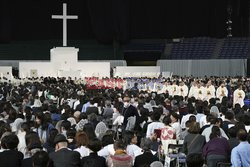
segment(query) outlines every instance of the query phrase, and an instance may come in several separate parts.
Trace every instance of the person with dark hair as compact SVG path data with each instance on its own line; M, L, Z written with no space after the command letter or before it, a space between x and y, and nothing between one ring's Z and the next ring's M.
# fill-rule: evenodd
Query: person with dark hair
M240 104L237 103L237 105L236 103L233 109L233 111L235 115L236 119L240 119L238 118L241 117L244 113L240 105Z
M55 152L50 153L49 156L52 161L54 167L79 167L80 165L80 155L78 152L69 150L67 147L68 147L68 142L65 136L61 134L59 134L55 137L54 141L55 147Z
M171 127L173 127L175 129L176 133L176 139L179 139L180 138L181 128L179 120L179 115L178 114L174 112L175 113L172 113L170 117L171 119Z
M230 153L230 149L229 144L226 138L222 137L221 134L220 128L217 126L213 126L211 130L212 130L210 136L210 140L203 148L203 155L206 159L208 167L215 167L218 162L227 162Z
M19 140L18 149L18 151L22 152L24 155L26 151L25 134L30 132L30 127L28 123L26 122L25 122L21 124L21 129L22 130L18 131L17 136Z
M87 108L90 106L90 102L88 97L85 96L85 99L83 100L84 102L83 103L81 112L84 113L86 113Z
M124 143L126 146L126 150L127 154L134 158L139 154L142 153L142 149L136 145L138 141L136 133L128 131L126 131L123 135L123 139Z
M43 151L38 151L40 152L35 153L32 158L32 166L35 167L48 167L49 165L49 157L47 152Z
M107 122L108 122L112 119L114 111L113 107L112 109L111 106L111 101L106 101L105 104L106 102L105 107L103 111L103 114L102 114L104 118L106 121Z
M8 112L8 116L9 116L7 120L7 123L11 125L16 119L17 117L17 113L15 109L14 108L10 108Z
M199 123L195 122L192 122L189 127L187 136L185 136L183 146L183 150L186 155L188 155L194 153L202 153L202 149L206 142L205 141L205 137L199 134L200 130L200 128Z
M1 148L5 151L1 152L0 153L0 166L7 167L20 167L24 156L21 152L17 151L17 148L19 141L17 136L13 134L9 134L11 135L6 135L6 136L2 138L1 143Z
M92 124L88 123L84 125L83 130L87 135L89 139L90 140L94 138L96 138L95 129Z
M245 124L242 122L236 122L235 124L235 128L237 129L238 132L240 129L247 130L245 128Z
M229 142L230 150L231 150L237 146L239 146L237 145L241 142L236 138L237 136L237 131L238 131L236 127L234 126L228 129L228 131L229 140L227 141Z
M100 141L96 138L95 138L90 141L89 142L88 147L87 145L88 149L92 152L88 155L90 156L83 157L81 161L81 167L106 167L106 159L103 157L98 156L97 153L101 148L102 146Z
M1 125L0 123L0 139L1 139L3 134L6 132L11 132L11 128L9 124L4 122L5 121L0 121Z
M65 120L63 122L62 120L61 127L61 134L63 134L66 138L67 136L67 132L71 127L71 123L69 121Z
M49 133L49 137L47 141L44 145L44 148L46 148L47 152L50 153L55 151L54 139L57 134L58 134L58 130L54 128L55 129L51 129Z
M41 112L37 112L39 113L36 113L35 118L35 131L38 135L42 143L42 144L46 143L47 140L49 135L49 131L55 127L50 123L48 121L45 116L46 115Z
M132 167L133 165L133 158L126 153L126 146L122 140L117 140L114 144L114 148L115 152L114 155L110 155L107 159L107 166L110 167Z
M23 161L22 162L22 167L32 167L32 157L36 152L41 151L42 151L43 147L42 148L41 142L37 134L38 133L32 132L28 132L30 133L27 133L25 137L25 141L27 146L25 156Z
M35 132L30 132L25 135L25 139L27 150L25 156L25 158L29 158L29 157L33 156L33 154L38 150L34 150L32 149L37 149L37 148L41 149L42 148L41 144L42 145L39 137L37 133Z
M163 123L159 121L161 116L161 113L159 111L155 110L154 112L153 110L152 116L152 120L153 122L149 124L147 128L146 137L148 138L155 133L155 131L154 133L155 129L159 129L164 128L164 123ZM170 118L170 122L171 124L171 120Z
M187 136L188 132L189 134L188 130L192 122L188 120L187 122L186 120L186 129L180 133L180 140L184 140L185 136Z
M188 107L188 114L183 116L181 120L181 128L184 129L187 127L185 125L186 121L188 121L190 116L196 116L194 115L195 113L195 109L192 105L191 107Z
M89 115L93 113L97 115L99 115L98 109L95 105L95 102L93 97L91 100L90 98L89 105L86 110L86 114Z
M126 98L125 96L123 100L124 102L123 107L122 114L124 117L123 126L122 124L123 130L133 130L139 126L138 123L139 118L139 114L136 108L132 105L131 106L131 101L130 97L126 96Z
M67 136L68 144L68 148L72 150L76 149L77 148L75 138L77 132L75 128L71 127L67 132L66 134Z
M101 141L102 145L102 147L104 147L110 144L114 144L114 135L110 134L105 134L102 139Z
M250 154L250 145L247 141L248 135L246 131L242 129L240 129L237 134L237 138L240 140L240 144L234 148L233 149L231 155L231 159L232 167L246 167L250 166L250 158L249 160Z
M143 154L139 155L135 157L134 166L135 167L139 167L149 165L155 161L159 161L158 157L157 157L154 155L153 155L151 150L150 150L152 143L152 141L151 140L147 138L143 138L141 141L141 145L140 145L143 151Z
M204 163L204 160L201 153L194 153L187 155L186 159L187 167L203 167Z
M205 108L203 105L204 102L200 101L197 101L196 104L196 110L197 112L196 117L196 121L200 123L201 122L201 118L205 116L204 112L204 108Z
M215 125L216 126L220 129L220 133L222 137L226 138L228 141L228 137L223 130L224 129L219 128L220 122L218 118L214 117L210 119L211 125L205 129L203 130L202 135L205 136L206 140L207 143L210 139L210 135L212 131L212 129Z
M151 104L150 103L151 99L152 98L148 97L146 98L145 99L145 104L142 106L147 109L148 109L149 112L153 112L153 109Z
M196 122L196 118L195 115L191 115L189 118L189 121L194 122Z
M231 112L229 111L225 113L225 119L222 124L222 128L227 135L229 127L229 126L233 126L235 122L234 118L234 114Z
M210 127L211 123L211 120L215 119L215 117L213 115L209 114L207 116L206 114L206 119L205 123L206 121L205 125L204 122L200 122L200 126L201 128L200 132L201 134L204 130L205 129L209 127Z
M163 149L165 153L167 152L168 144L169 144L169 140L175 140L176 138L176 132L174 128L172 127L171 127L170 123L171 125L171 120L170 116L166 116L163 118L163 122L165 125L164 127L160 129L160 138L162 143Z

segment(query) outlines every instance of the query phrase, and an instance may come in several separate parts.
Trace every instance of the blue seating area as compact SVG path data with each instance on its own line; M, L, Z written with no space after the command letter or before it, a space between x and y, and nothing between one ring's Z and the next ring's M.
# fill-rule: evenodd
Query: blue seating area
M125 46L124 51L125 55L129 55L132 59L139 55L144 58L147 57L153 57L161 55L165 58L170 59L245 59L250 58L250 37L236 37L221 39L212 38L208 37L198 37L194 38L185 38L179 42L167 43L167 45L163 42L133 42Z
M222 48L221 49L220 54L218 58L225 59L239 59L250 58L249 50L250 46L250 38L228 38L224 40L224 44Z
M215 48L217 41L216 39L207 37L198 37L200 38L195 38L185 39L181 42L177 43L174 43L173 46L171 53L171 58L174 59L209 59L211 58Z

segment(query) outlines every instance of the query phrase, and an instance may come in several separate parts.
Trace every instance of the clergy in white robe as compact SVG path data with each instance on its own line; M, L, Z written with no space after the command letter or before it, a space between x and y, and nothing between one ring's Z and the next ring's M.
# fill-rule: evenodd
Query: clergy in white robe
M204 100L205 100L209 101L211 98L215 98L215 87L213 86L211 81L208 81L208 82L205 88L204 87L205 91L205 93L204 97L205 95Z
M165 82L163 82L159 84L158 87L157 94L161 94L166 93L166 89Z
M172 85L168 82L166 82L165 85L165 92L169 94L170 90L171 92Z
M197 86L194 91L194 95L195 99L200 100L204 100L205 98L205 88L203 86L202 87L200 83L198 83Z
M185 84L184 82L181 82L178 88L178 95L183 97L184 99L188 94L188 88Z
M191 82L193 83L190 85L192 85L189 91L188 97L190 98L195 96L195 91L197 87L197 86L195 82Z
M220 99L220 103L221 102L223 97L228 97L228 92L227 88L226 88L224 83L223 83L217 88L216 93L216 97Z
M178 95L178 85L176 85L176 82L173 82L173 83L170 90L169 95L173 97L174 96Z
M245 92L242 90L242 86L239 86L238 89L235 90L233 96L233 104L235 107L235 104L240 104L242 108L244 105Z

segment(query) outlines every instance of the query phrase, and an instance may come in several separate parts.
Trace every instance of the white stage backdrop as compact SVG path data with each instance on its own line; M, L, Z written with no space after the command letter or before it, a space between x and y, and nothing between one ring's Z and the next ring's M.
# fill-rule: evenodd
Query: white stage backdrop
M159 60L157 61L157 65L161 67L161 71L169 71L173 72L173 75L188 76L192 75L196 77L199 77L207 75L208 76L246 76L247 66L247 60L245 59L209 59L207 60Z
M0 66L11 66L15 68L19 68L19 62L50 62L48 61L41 61L33 60L35 61L31 60L33 61L29 60L1 60L0 62ZM78 62L110 62L110 67L112 68L118 66L127 66L127 64L125 60L78 60Z
M30 77L39 77L44 76L58 77L56 76L62 77L66 77L70 76L71 77L75 77L79 78L96 76L97 77L110 77L110 63L108 62L79 62L74 65L74 69L66 70L61 69L63 68L57 69L55 69L55 67L52 63L48 62L20 62L19 65L19 75L21 78Z
M45 76L57 77L57 71L55 71L52 63L48 62L20 62L19 65L19 77L23 78L30 77L40 77L42 76L47 77Z
M130 77L159 77L160 73L160 67L158 66L117 66L114 71L114 76L123 77L121 78Z
M12 67L10 66L0 66L0 76L1 78L4 77L8 78L9 80L12 76Z
M76 66L78 67L74 68L81 71L81 76L86 77L93 77L91 76L100 77L110 77L110 63L108 62L78 62Z

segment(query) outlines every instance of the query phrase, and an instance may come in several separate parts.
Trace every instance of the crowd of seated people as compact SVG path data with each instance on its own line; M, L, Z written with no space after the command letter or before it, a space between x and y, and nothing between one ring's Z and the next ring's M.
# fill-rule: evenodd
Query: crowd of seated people
M245 103L249 95L250 80L246 78L228 78L212 77L208 78L174 77L170 79L161 78L159 84L153 83L149 88L143 79L134 79L133 85L127 86L128 80L123 88L115 88L88 89L87 81L71 80L63 78L45 78L25 80L19 83L0 80L0 140L1 144L0 155L0 166L14 167L147 167L174 166L178 163L182 163L189 167L201 167L205 164L209 167L215 167L221 163L238 167L245 167L250 166L250 132L250 117L249 106ZM151 82L158 79L149 79ZM184 160L181 162L179 156ZM171 148L176 145L176 149Z

